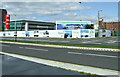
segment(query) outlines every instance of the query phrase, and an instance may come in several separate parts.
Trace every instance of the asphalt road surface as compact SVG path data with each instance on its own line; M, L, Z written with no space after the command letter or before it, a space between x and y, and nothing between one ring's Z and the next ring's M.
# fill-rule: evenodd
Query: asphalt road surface
M58 48L46 47L35 46L25 45L10 44L6 43L2 43L2 51L4 52L18 54L28 56L40 58L44 59L57 61L70 63L82 65L94 67L107 69L116 70L120 71L120 66L119 68L118 64L119 66L118 61L120 57L120 55L119 57L120 52L100 51L85 50L71 49Z
M51 38L53 39L47 38L32 38L26 37L28 38L17 38L18 41L26 41L33 42L48 43L63 44L79 45L86 45L101 46L116 47L120 47L119 43L120 45L120 40L118 38L120 37L113 37L105 38L101 37L103 38L99 38L85 39L70 39L72 40L68 39L59 39ZM15 40L15 38L7 37L1 37L0 39L5 40Z
M2 75L33 75L33 76L34 77L34 75L79 75L83 75L83 74L76 72L71 71L58 68L45 65L37 63L32 62L25 60L9 56L5 55L1 55L0 56L2 56Z

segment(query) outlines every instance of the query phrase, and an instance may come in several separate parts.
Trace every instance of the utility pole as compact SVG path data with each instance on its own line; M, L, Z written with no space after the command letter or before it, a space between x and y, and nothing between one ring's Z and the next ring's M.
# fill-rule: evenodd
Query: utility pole
M17 41L17 28L16 19L15 21L15 41ZM15 17L16 18L16 14Z
M98 13L98 35L99 37L99 32L100 26L99 21L100 17L99 16L99 12L103 10L99 10Z

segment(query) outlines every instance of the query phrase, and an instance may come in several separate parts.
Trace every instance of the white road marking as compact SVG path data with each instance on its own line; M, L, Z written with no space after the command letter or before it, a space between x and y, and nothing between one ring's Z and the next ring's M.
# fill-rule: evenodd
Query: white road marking
M90 43L93 44L103 44L101 43Z
M118 73L119 71L112 70L108 69L104 69L95 67L87 66L80 65L69 63L60 62L51 60L37 58L35 57L24 56L22 55L8 53L2 52L0 52L1 54L5 54L6 55L11 56L22 59L34 62L46 65L50 66L63 68L67 70L77 71L80 72L84 72L93 74L102 75L118 75Z
M25 47L25 49L29 49L36 50L48 51L49 50L44 49L40 49L34 48Z
M93 43L87 42L83 42L81 43L93 44L103 44L101 43Z
M88 42L81 42L84 43L90 43Z
M18 48L22 48L24 47L20 47Z
M57 41L60 42L71 42L69 41Z
M70 54L76 54L87 55L92 56L96 56L109 57L116 58L120 58L120 57L116 56L103 55L97 54L89 54L83 53L71 52L67 52Z
M9 45L0 45L1 46L11 47Z

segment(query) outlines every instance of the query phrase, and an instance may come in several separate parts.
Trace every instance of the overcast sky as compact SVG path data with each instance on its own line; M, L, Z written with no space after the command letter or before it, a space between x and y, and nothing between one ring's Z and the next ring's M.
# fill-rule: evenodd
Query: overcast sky
M3 2L1 7L5 9L7 9L9 15L10 13L11 17L11 20L18 20L22 19L43 21L51 21L53 22L62 20L71 21L77 21L81 20L88 21L93 21L91 22L95 23L97 22L98 10L102 10L104 11L100 12L100 17L104 19L105 22L118 21L118 2L82 2L80 5L80 3L76 1L77 2L35 2L31 1L33 2Z

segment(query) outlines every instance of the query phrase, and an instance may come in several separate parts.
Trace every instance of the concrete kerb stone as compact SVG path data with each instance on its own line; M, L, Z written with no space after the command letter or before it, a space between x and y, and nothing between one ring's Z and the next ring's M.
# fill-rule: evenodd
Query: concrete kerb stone
M100 51L98 50L103 51L107 51L120 52L120 49L116 49L104 48L98 48L84 47L79 47L71 46L67 46L53 45L49 45L39 44L35 44L25 43L11 42L4 41L0 41L0 42L7 43L16 44L29 45L39 46L50 47L63 48L73 49L77 49L90 50L95 50Z

